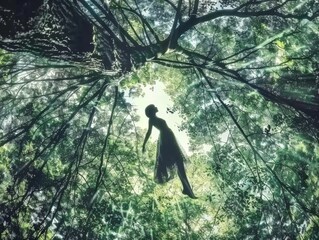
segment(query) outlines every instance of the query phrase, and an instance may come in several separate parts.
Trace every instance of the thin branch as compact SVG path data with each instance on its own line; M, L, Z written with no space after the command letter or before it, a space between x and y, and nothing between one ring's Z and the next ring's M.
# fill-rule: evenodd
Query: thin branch
M179 0L175 16L172 27L170 33L169 37L168 38L168 44L167 49L175 49L175 48L177 44L177 39L179 38L175 38L175 32L178 21L181 17L181 12L182 0Z
M144 31L145 31L147 36L148 36L147 31L148 29L149 31L158 43L159 41L160 43L160 40L157 34L151 26L143 16L142 14L138 13L135 11L129 8L126 8L122 6L120 7L119 8L130 12L137 16L142 23ZM150 44L151 42L149 38Z
M138 43L123 29L114 16L110 11L106 11L105 6L107 9L107 6L104 1L101 1L103 6L103 7L94 0L91 0L96 7L102 11L103 14L104 12L105 17L108 18L119 31L120 36L121 34L122 41L126 43L126 39L128 39L134 46L138 46Z
M194 4L191 14L190 15L191 19L193 17L194 19L197 15L199 3L199 0L194 0Z
M107 132L105 137L101 155L100 159L99 172L96 182L95 190L97 191L97 189L101 181L103 174L102 168L104 163L104 156L106 149L108 141L111 131L111 127L113 123L113 117L117 103L118 99L118 86L115 86L114 96L114 100L112 108L111 113L108 124Z

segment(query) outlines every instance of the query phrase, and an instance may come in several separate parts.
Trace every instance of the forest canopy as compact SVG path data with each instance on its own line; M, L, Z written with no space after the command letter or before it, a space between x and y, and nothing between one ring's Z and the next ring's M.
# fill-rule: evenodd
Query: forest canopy
M319 232L319 2L315 0L188 0L2 0L0 4L0 239L287 239L317 239ZM191 154L187 163L187 172L198 199L193 200L181 194L179 181L175 179L163 185L156 184L153 179L154 161L156 157L156 142L150 143L145 154L141 151L146 128L139 125L140 115L128 99L143 95L146 87L162 81L173 103L168 110L182 118L178 128L188 133Z

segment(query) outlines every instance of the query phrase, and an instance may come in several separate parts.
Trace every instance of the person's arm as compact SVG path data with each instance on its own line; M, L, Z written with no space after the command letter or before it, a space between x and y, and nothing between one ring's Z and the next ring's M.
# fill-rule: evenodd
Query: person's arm
M152 124L150 120L149 119L149 123L148 130L145 137L143 145L142 151L145 152L145 146L151 134L152 130Z

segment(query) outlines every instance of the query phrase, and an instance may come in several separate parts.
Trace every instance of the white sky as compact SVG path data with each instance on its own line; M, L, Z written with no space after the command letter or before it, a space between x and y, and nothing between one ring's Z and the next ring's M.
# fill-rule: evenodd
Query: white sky
M140 120L136 124L140 127L146 129L148 128L148 119L145 115L144 108L150 104L154 104L158 109L157 116L164 119L168 125L173 131L178 141L182 147L185 151L187 155L190 155L190 152L188 148L189 138L186 132L177 130L183 120L179 115L177 111L173 113L166 112L167 108L171 108L174 104L168 94L164 91L165 87L162 82L156 81L156 84L143 87L144 96L134 97L130 97L126 96L126 100L131 104L132 104L137 113L140 117ZM150 141L156 141L158 137L159 132L154 128L153 128L151 137Z

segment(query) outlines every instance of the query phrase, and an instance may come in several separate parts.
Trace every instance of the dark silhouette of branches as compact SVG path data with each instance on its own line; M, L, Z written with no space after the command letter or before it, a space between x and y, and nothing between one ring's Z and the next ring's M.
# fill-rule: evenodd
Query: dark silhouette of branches
M210 12L201 16L198 12L199 5L199 1L194 1L194 3L189 5L190 13L187 20L182 20L182 1L178 1L177 6L169 1L164 1L174 9L175 15L169 35L162 40L159 39L158 35L154 29L142 14L136 2L134 2L134 6L126 0L124 6L116 2L112 3L115 7L115 11L104 2L93 0L89 2L83 0L75 1L66 1L54 0L48 2L51 12L45 9L45 1L38 12L33 12L29 18L41 16L45 26L46 22L45 15L50 14L63 20L55 26L61 25L62 31L55 30L47 35L45 32L41 33L36 24L32 25L30 29L24 29L26 37L16 38L12 41L7 41L5 38L0 41L1 47L11 51L30 51L34 53L40 53L49 57L75 61L82 61L88 58L78 49L82 49L89 53L93 53L93 48L86 47L83 45L92 44L93 35L98 35L100 43L93 42L95 48L102 47L108 53L100 55L106 69L115 69L116 66L120 68L122 73L130 71L134 67L143 65L147 59L153 58L160 54L166 53L168 49L176 49L179 38L185 33L189 31L197 25L223 17L237 17L241 18L262 17L264 16L285 19L295 19L299 20L304 19L311 21L318 17L318 11L315 11L310 17L307 12L303 13L284 13L283 9L290 1L267 6L259 9L259 5L266 3L262 1L248 1L232 9L221 9ZM130 19L126 16L125 12L135 15L141 22L148 45L137 32ZM82 46L75 47L71 44L78 42L75 38L79 35L88 36L92 39L85 41ZM129 34L127 30L122 27L122 22L116 15L117 9L124 18L124 22L133 31L135 38ZM90 33L84 33L80 24L87 24L86 29L91 29ZM71 40L68 42L62 41L62 38L70 33L75 35L69 35ZM88 57L99 59L98 55L91 55ZM81 21L76 23L75 19L79 19ZM67 30L73 27L73 32ZM53 37L57 40L51 41Z

